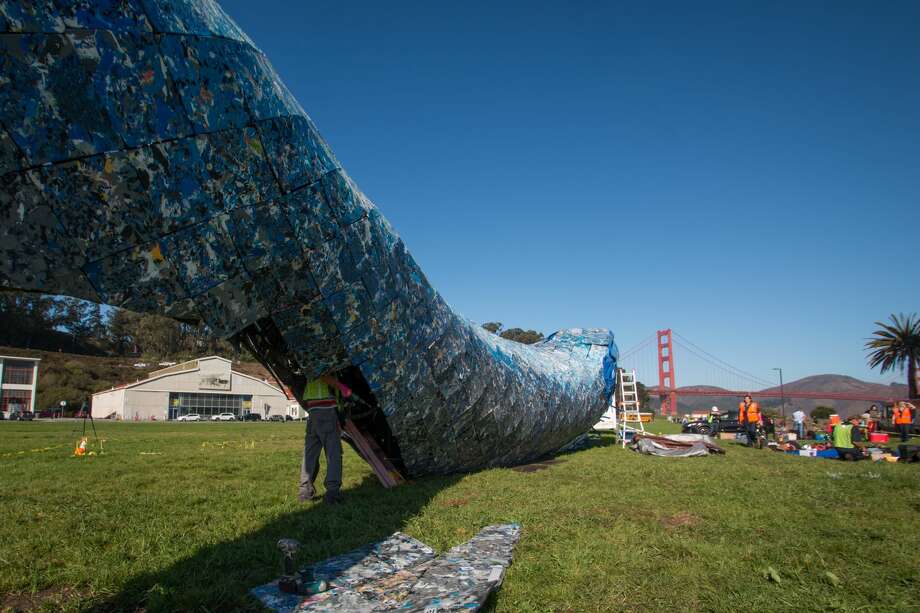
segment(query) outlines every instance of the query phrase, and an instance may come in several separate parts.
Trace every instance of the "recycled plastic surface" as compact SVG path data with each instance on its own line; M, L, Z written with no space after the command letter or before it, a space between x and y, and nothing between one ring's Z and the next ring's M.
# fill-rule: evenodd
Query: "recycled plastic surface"
M520 535L520 526L516 524L486 526L470 540L438 556L430 547L405 534L398 532L383 540L304 568L300 572L306 579L326 580L331 589L309 597L286 594L280 591L276 581L253 589L252 594L270 608L281 613L325 613L398 611L477 611L502 581L505 570L511 564L513 549Z
M499 338L454 313L430 284L387 220L349 178L306 113L283 84L262 53L213 0L0 0L0 287L70 295L133 310L204 322L226 338L268 321L281 333L274 349L305 379L351 367L359 369L387 420L409 474L440 473L525 462L555 451L597 422L612 391L617 349L608 330L562 330L538 345L526 346Z

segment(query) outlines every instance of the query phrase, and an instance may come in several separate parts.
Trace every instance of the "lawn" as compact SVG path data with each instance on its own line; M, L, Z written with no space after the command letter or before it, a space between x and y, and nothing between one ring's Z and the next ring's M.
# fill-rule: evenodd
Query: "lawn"
M302 424L145 424L99 423L106 454L82 459L70 456L80 423L0 423L0 608L135 610L259 610L246 591L277 576L281 568L274 542L285 535L303 541L303 563L334 555L401 530L441 550L465 540L488 523L518 521L524 530L504 585L489 606L496 611L707 610L916 610L920 599L918 512L920 508L920 465L879 465L793 457L726 444L726 455L685 459L642 457L601 438L590 449L558 457L560 462L532 473L500 468L471 474L419 479L393 490L382 490L365 465L346 449L345 506L296 502Z

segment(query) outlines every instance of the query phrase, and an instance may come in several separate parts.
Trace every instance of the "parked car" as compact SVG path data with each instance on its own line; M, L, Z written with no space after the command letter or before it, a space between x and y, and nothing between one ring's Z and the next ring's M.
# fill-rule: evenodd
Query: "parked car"
M250 413L243 414L242 421L261 421L263 417L257 413Z
M236 417L233 413L226 412L220 413L212 416L210 421L235 421Z
M164 367L172 366L177 364L177 362L171 361L162 361L158 363L158 366L166 366Z
M269 422L270 421L281 421L281 422L285 421L284 416L283 416L279 414L274 414L276 415L271 415L267 418Z
M743 429L738 419L738 411L724 411L719 418L719 432L733 433L742 432ZM690 422L683 426L682 431L685 433L691 433L708 435L712 433L712 425L704 418Z
M187 414L181 415L177 417L177 421L201 421L201 415L194 413Z
M9 420L28 421L32 421L34 418L34 413L30 411L27 411L15 409L9 411L7 417Z
M148 364L143 362L140 362L133 364L133 367L136 368L145 368L149 365Z

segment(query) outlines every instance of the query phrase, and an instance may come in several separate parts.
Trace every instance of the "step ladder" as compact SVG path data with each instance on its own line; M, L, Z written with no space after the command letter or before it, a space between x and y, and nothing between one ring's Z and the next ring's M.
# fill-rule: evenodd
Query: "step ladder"
M616 406L619 425L618 433L622 446L625 447L627 439L627 432L640 433L645 433L644 425L640 411L640 407L635 370L617 369Z

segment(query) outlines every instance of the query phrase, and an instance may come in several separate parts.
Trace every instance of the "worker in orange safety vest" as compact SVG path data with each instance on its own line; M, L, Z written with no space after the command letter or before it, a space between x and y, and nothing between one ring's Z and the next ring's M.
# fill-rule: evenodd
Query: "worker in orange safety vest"
M762 422L762 417L758 403L753 401L751 395L746 395L741 403L739 403L739 423L743 425L747 433L749 446L754 446L758 438L758 429Z
M910 429L913 422L913 413L917 408L909 402L899 401L894 404L893 411L893 422L900 434L901 442L906 444L910 437Z

